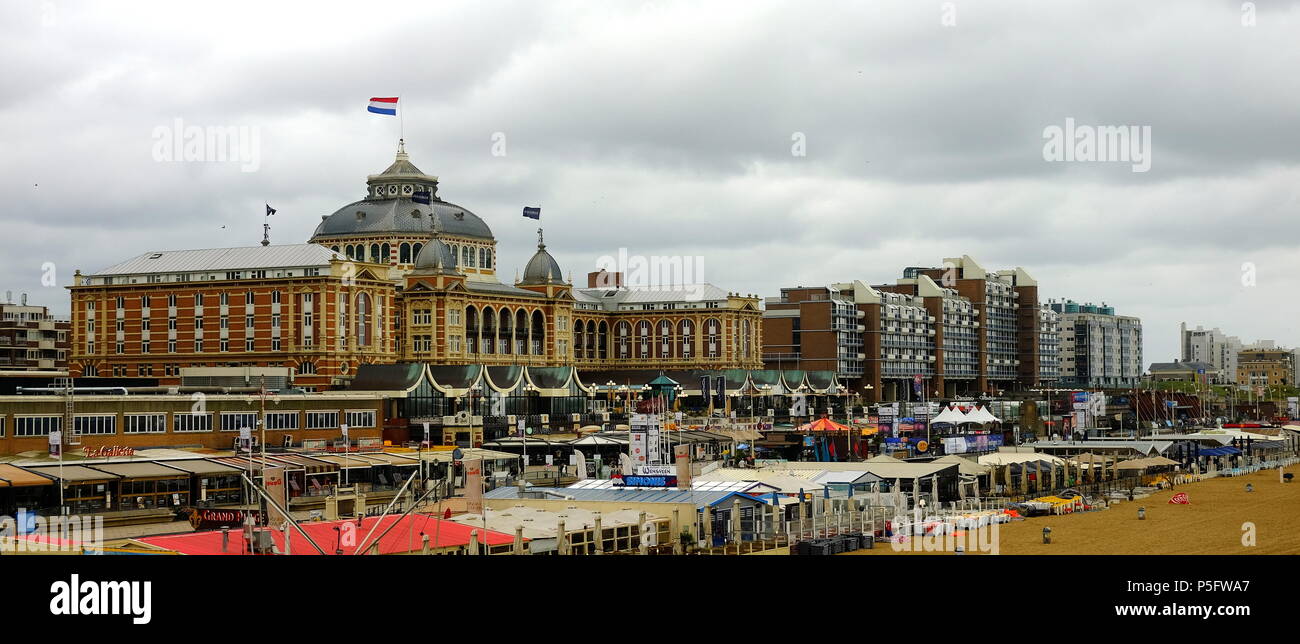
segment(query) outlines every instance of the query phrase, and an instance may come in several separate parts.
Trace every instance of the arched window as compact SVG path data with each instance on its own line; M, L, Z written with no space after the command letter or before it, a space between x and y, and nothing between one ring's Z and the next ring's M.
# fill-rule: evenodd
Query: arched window
M602 321L599 325L598 330L597 344L598 358L603 360L608 358L608 327L606 322Z
M462 247L461 262L461 266L469 267L473 265L470 262L470 248L467 246Z
M498 337L499 353L504 354L512 354L513 323L512 325L513 317L509 310L504 308L500 310L499 317Z
M408 264L413 262L413 259L411 255L411 248L410 243L404 242L399 245L399 263L404 264Z
M627 359L631 358L631 327L629 323L625 321L619 321L615 328L615 340L617 344L616 358L621 359Z
M412 256L412 262L418 257L422 249L423 245L419 243L415 243L412 247L411 258Z
M679 343L678 356L689 361L694 355L694 348L695 342L694 333L694 322L690 319L683 319L678 324L678 331Z
M365 293L361 293L357 295L356 306L356 313L357 343L358 347L364 347L368 346L369 336L369 321L370 307L369 296Z
M649 359L651 356L651 326L649 321L643 320L637 323L637 357L641 359Z
M579 358L584 357L583 352L586 337L585 324L580 320L575 320L572 331L575 357Z
M466 345L467 353L472 354L478 353L479 319L477 308L468 305L465 312L466 338Z
M528 354L528 314L522 309L516 311L515 328L516 353L521 354Z
M380 251L379 262L381 263L388 264L391 259L391 248L389 243L383 243L380 247Z
M661 320L657 323L656 342L656 354L658 358L665 359L672 357L673 347L673 326L671 322L667 320Z
M332 251L336 253L340 253L340 249L339 246L335 245L331 247Z
M589 320L586 325L586 341L585 345L586 349L585 357L593 360L596 356L595 350L596 344L596 330L594 321Z
M369 251L368 261L377 263L386 262L385 258L381 257L380 251L381 249L380 245L376 243L372 243L370 246Z
M752 340L751 323L748 319L743 322L743 356L748 359L752 357Z
M481 345L483 354L492 354L496 352L496 325L497 321L495 311L490 307L485 307L483 311L482 326L482 340Z
M534 355L545 355L544 344L546 340L544 316L541 311L534 311L532 315L532 319L530 327L530 353Z
M716 318L707 318L704 323L704 352L706 358L716 358L720 356L721 352L721 322Z

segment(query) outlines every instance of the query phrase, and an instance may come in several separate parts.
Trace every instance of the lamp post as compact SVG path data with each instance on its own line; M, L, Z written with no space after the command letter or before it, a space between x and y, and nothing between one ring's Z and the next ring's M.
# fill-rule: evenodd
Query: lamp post
M528 466L527 448L526 439L528 428L528 418L531 413L533 406L533 394L537 391L537 387L530 382L524 385L525 399L525 417L524 428L520 435L522 444L523 468L521 472L521 476L526 482L526 470Z

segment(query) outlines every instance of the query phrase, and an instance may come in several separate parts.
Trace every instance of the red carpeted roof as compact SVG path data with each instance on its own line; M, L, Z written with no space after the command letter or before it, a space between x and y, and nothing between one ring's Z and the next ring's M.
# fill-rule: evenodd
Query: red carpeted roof
M379 542L379 554L418 552L422 549L421 531L429 536L431 549L468 545L471 531L478 530L478 540L494 546L513 543L515 536L478 527L439 519L423 514L413 514L400 518L395 515L386 516L370 538L372 543L374 538L396 523ZM231 528L228 552L221 552L222 535L220 530L170 535L140 537L137 541L183 554L202 555L247 554L241 530ZM327 522L303 522L298 525L328 554L334 554L346 523L356 525L356 521L331 521ZM352 534L354 545L340 547L344 554L351 554L376 524L381 522L380 517L366 517ZM295 531L291 538L292 555L312 555L320 554ZM271 529L272 537L278 548L284 551L284 535L280 529Z

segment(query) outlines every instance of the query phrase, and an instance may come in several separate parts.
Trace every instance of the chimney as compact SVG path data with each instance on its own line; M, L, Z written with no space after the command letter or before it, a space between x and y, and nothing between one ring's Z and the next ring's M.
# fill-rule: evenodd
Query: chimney
M623 272L609 272L601 269L601 271L591 272L588 273L588 288L619 288L623 287Z

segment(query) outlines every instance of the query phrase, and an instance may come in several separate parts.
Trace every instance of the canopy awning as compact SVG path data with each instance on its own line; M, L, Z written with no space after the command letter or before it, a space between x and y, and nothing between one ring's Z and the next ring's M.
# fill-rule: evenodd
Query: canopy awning
M0 464L0 487L23 487L53 485L52 479L33 472L28 471L13 465L5 464Z

